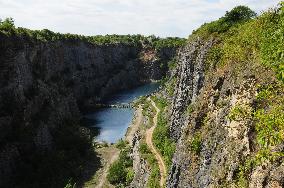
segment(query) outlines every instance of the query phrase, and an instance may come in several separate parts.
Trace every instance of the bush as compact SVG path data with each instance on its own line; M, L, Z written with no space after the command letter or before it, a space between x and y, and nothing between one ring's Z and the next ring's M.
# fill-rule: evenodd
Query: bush
M122 139L121 139L116 143L116 147L121 150L125 148L127 145L126 141L125 141Z
M193 140L192 140L190 145L191 151L196 152L194 153L198 155L201 151L202 147L201 136L198 134L196 134L193 138Z
M127 173L126 178L126 184L129 185L133 180L135 173L134 175L134 170L131 168L130 168Z
M126 186L130 184L134 176L134 173L132 168L133 162L133 160L129 157L130 149L126 147L122 148L120 153L118 161L114 162L110 167L107 177L108 181L112 184L118 186Z
M120 160L115 162L110 166L109 170L109 174L108 172L107 178L110 183L114 185L124 184L126 182L127 172L124 165L123 161Z
M239 121L243 120L250 117L251 115L251 111L252 111L250 106L246 105L242 104L244 105L237 105L233 107L228 116L228 117L230 120Z
M185 43L186 45L186 39L182 38L174 37L169 37L167 38L162 39L158 38L153 43L153 45L156 50L159 50L163 48L177 48L183 46Z
M141 143L139 148L139 152L142 154L147 154L151 153L151 152L146 143Z

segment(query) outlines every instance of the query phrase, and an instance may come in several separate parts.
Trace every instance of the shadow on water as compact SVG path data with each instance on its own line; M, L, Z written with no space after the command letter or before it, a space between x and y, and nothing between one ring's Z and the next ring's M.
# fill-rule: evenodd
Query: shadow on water
M103 122L96 119L89 118L85 116L81 121L81 124L85 127L86 127L90 130L90 134L92 138L97 137L100 133L101 127L97 127L93 125L95 124L99 124Z

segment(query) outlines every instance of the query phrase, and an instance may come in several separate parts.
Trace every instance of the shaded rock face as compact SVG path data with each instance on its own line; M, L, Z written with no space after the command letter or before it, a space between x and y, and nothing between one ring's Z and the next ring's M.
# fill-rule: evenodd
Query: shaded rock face
M177 83L175 89L174 96L172 104L172 108L170 126L170 136L176 140L180 137L181 130L182 124L181 119L182 121L182 115L186 108L188 104L195 101L200 89L202 88L204 79L204 64L205 56L208 50L212 45L213 41L209 41L205 43L198 39L189 45L185 46L179 54L179 67L177 71Z
M176 151L172 160L172 164L168 173L167 182L167 187L171 188L223 187L240 187L237 183L239 169L251 154L255 153L257 146L256 141L256 135L251 116L245 116L239 119L230 119L229 116L233 109L241 106L250 114L253 110L257 93L257 85L264 76L271 75L268 71L258 67L257 69L251 65L243 63L211 70L204 71L204 59L209 48L212 44L212 41L204 42L196 40L179 52L179 64L178 71L175 73L177 77L177 83L171 107L172 111L170 126L172 138L176 140ZM248 186L253 188L262 187L283 187L283 160L272 162L253 168L249 178ZM200 139L200 151L195 151L192 147L192 142L198 135ZM277 149L283 152L283 148Z
M52 150L56 148L55 133L58 127L62 126L66 126L67 122L74 122L78 124L81 117L81 111L88 105L90 100L94 103L98 102L110 94L119 90L125 89L137 86L152 79L153 72L158 72L160 76L153 79L158 79L166 73L157 64L161 63L159 61L151 62L143 62L138 58L142 47L129 46L117 44L113 45L98 46L82 41L37 42L31 42L26 39L20 39L4 36L0 36L0 131L0 170L1 186L5 184L4 180L8 182L22 157L30 152L42 152Z

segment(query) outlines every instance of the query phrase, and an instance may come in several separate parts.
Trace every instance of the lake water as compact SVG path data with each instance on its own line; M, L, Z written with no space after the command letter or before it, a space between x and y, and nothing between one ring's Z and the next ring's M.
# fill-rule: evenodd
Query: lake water
M86 114L86 118L88 119L90 127L94 127L99 129L99 134L96 138L97 141L105 141L109 143L114 143L120 139L124 137L128 127L132 120L134 114L134 110L130 108L102 108L93 113ZM151 83L136 88L118 93L113 96L107 100L107 104L113 104L128 103L132 102L139 97L147 95L153 93L159 87L159 83Z

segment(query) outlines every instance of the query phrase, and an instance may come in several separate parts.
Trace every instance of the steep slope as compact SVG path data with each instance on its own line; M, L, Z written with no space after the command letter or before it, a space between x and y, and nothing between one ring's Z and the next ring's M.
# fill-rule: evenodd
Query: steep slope
M64 187L68 182L80 184L79 179L84 180L89 178L100 163L91 146L91 134L89 130L80 126L82 112L91 108L109 95L119 90L133 87L154 79L160 79L165 73L167 69L167 63L175 53L175 47L156 50L153 46L144 44L143 41L136 40L137 36L127 36L129 40L133 38L133 42L122 42L118 41L100 44L89 41L83 37L55 34L45 30L40 32L36 31L25 30L11 26L0 30L0 128L0 186L11 187ZM148 57L147 51L151 52L152 56Z
M169 124L171 138L176 139L176 149L167 181L167 187L279 187L284 187L284 149L284 115L284 90L282 73L283 56L273 56L273 52L283 54L284 47L277 46L282 42L282 38L275 38L278 33L283 31L282 27L283 21L283 9L281 5L277 9L267 12L255 19L234 24L224 30L220 30L228 17L233 12L247 7L238 7L227 13L225 17L213 23L205 24L191 36L188 44L179 51L178 65L166 87L170 86L171 80L175 80L174 96L170 97L169 93L162 92L171 102L171 120ZM272 46L279 51L269 50Z

